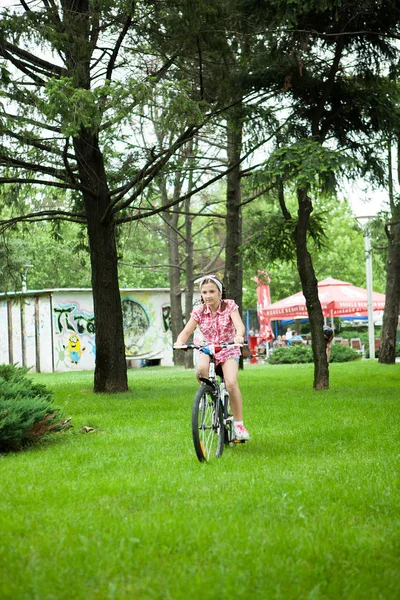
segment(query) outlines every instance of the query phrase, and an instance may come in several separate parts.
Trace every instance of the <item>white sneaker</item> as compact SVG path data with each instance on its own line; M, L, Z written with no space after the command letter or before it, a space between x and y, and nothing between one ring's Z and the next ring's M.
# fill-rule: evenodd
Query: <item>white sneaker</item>
M239 424L234 426L234 435L236 440L249 440L250 436L248 431L243 425Z

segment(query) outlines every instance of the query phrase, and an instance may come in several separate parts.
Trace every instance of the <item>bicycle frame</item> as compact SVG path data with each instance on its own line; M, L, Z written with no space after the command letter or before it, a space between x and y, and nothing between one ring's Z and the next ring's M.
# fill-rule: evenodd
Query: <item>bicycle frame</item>
M192 418L192 428L194 444L197 456L200 461L209 460L213 455L209 446L213 441L213 436L206 435L210 430L218 436L219 440L215 454L216 458L222 454L224 444L232 445L237 441L234 437L234 423L233 416L229 410L229 394L225 387L222 369L219 374L215 364L215 353L225 347L236 346L241 347L241 344L226 343L203 345L196 345L193 342L175 349L195 349L207 355L210 359L208 377L198 377L202 384L196 394L194 402ZM212 416L208 416L207 425L205 415L199 415L200 410L204 411L204 407L199 408L200 398L207 394L211 395L213 406L212 411Z
M229 394L225 386L224 378L222 368L218 374L215 365L215 353L224 347L231 346L234 344L223 344L221 345L211 345L200 347L200 351L201 351L210 357L209 374L209 378L199 377L200 381L213 387L215 391L216 402L222 403L223 417L223 423L225 430L225 443L232 444L234 440L233 427L233 416L229 411ZM217 374L221 378L218 383Z

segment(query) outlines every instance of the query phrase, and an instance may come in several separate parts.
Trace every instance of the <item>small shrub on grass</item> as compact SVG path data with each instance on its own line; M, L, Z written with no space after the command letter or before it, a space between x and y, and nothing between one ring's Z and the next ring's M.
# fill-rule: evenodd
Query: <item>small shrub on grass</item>
M291 346L276 348L269 356L267 360L268 364L288 364L305 363L309 363L313 361L312 351L311 346L301 345L303 346L297 345L299 346Z
M340 344L331 344L331 349L330 362L346 362L361 358L361 355L351 348Z
M309 363L313 362L312 349L309 345L304 345L302 346L291 346L276 348L269 356L267 360L269 364L286 364ZM350 348L339 344L335 344L331 346L331 362L347 362L361 357L357 352Z
M40 439L48 433L68 429L71 425L66 421L61 420L60 411L52 406L52 392L43 385L35 384L26 377L28 368L19 368L14 365L0 365L0 452L7 452L20 449Z

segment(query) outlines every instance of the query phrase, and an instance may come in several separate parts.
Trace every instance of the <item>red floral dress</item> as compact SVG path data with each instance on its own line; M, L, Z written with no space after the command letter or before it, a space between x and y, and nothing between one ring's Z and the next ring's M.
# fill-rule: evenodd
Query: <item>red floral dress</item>
M191 317L197 322L204 339L207 344L217 344L220 342L231 342L236 334L236 330L230 316L233 311L238 309L238 306L233 299L225 299L225 310L221 309L221 301L215 314L212 314L210 307L203 304L193 309ZM215 354L216 364L223 363L229 359L239 357L241 353L239 347L233 347L231 348L224 348Z

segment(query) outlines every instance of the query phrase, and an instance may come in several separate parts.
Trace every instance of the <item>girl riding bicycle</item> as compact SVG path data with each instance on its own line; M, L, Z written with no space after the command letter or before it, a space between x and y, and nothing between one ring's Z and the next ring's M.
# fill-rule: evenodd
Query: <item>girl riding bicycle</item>
M233 340L235 344L243 344L245 328L239 313L237 304L232 299L226 299L226 291L220 280L214 275L207 275L198 280L201 296L201 306L194 308L187 324L178 336L174 345L183 346L198 325L206 344L217 344L221 342L228 342ZM226 388L229 393L232 413L234 418L235 439L240 440L248 440L250 436L243 424L242 409L242 396L238 384L238 372L240 353L240 347L222 348L215 356L216 365L221 364ZM210 359L205 353L199 353L196 368L196 374L197 378L208 376L208 372Z

